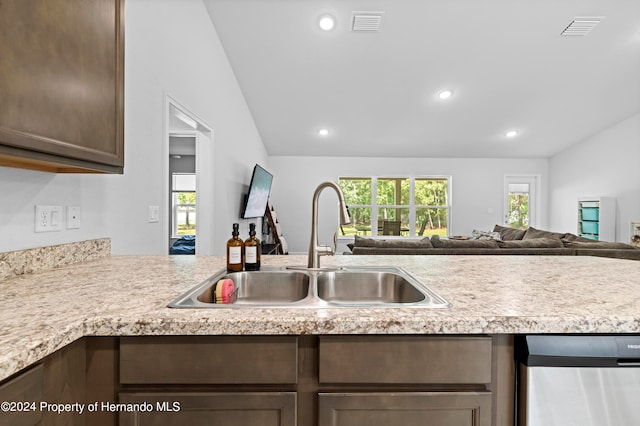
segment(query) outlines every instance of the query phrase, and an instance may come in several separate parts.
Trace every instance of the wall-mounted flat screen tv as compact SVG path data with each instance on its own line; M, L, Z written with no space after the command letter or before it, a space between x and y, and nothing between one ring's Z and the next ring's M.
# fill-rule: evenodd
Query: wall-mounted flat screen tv
M257 164L256 164L254 168L248 193L246 199L245 206L242 213L242 218L251 218L264 217L273 179L273 175Z

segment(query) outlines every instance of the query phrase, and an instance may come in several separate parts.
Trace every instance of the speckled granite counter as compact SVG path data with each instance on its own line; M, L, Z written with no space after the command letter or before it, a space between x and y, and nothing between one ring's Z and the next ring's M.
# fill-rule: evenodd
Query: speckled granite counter
M322 259L322 265L386 265L403 267L454 305L449 309L392 308L272 309L169 309L167 303L224 266L224 259L220 257L170 256L112 256L51 270L17 276L0 281L0 379L5 378L83 336L94 335L301 334L407 334L480 333L640 333L640 262L591 257L539 256L338 256ZM301 265L306 263L306 256L266 256L262 264L277 265Z

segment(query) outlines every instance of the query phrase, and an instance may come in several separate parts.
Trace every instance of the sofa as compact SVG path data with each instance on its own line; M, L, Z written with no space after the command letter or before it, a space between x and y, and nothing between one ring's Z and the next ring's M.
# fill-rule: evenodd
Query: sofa
M596 241L578 236L570 233L560 233L541 230L530 227L524 230L495 225L493 231L487 232L474 231L473 235L467 239L441 238L436 235L418 240L398 239L385 240L356 236L353 245L349 245L351 251L344 254L363 255L564 255L569 256L584 255L636 260L640 260L640 248L630 244L615 242Z

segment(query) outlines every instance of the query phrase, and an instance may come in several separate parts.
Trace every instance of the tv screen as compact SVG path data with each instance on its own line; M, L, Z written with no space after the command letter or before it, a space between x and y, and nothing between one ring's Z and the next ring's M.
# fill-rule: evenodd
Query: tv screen
M272 182L273 176L263 168L257 164L256 164L254 168L242 217L246 219L251 218L263 217L265 213Z

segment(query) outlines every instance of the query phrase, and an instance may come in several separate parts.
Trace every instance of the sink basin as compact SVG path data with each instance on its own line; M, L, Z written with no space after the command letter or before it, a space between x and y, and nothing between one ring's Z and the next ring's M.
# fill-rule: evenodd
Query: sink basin
M310 277L307 273L282 270L274 270L228 273L223 270L170 303L169 307L233 307L251 305L249 306L289 305L304 299L309 295ZM212 291L216 282L224 278L229 278L234 281L237 291L234 303L229 305L213 303Z
M442 308L451 306L447 301L402 269L393 267L349 267L336 270L290 270L283 267L274 267L264 266L261 271L229 273L225 270L220 271L197 286L175 299L167 306L175 308L231 308L254 307L298 307L307 308L363 306L378 307L396 307L409 306L435 308ZM230 304L214 304L212 294L214 283L223 278L233 279L237 290L235 301Z
M405 278L399 274L386 272L337 271L324 273L318 276L317 283L317 291L318 297L327 302L332 302L354 304L361 304L416 303L425 300L426 296Z

